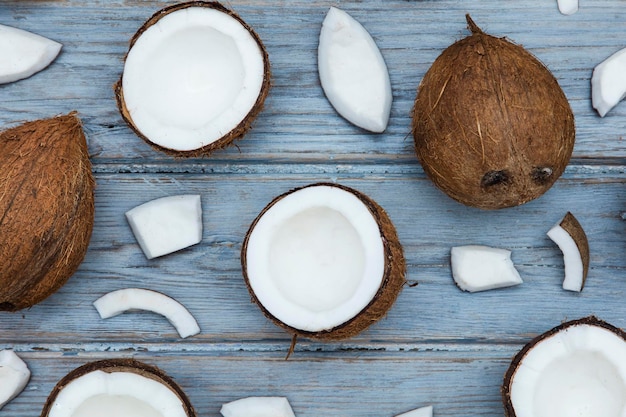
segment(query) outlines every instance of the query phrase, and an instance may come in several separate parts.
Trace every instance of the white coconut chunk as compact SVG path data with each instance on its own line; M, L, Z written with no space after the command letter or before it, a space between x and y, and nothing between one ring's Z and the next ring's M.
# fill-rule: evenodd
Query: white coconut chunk
M409 411L396 416L397 417L432 417L433 415L433 406L426 406L420 408Z
M202 217L201 200L199 195L179 195L160 198L145 203L126 212L126 217L135 236L146 257L150 259L171 253L199 243L202 238Z
M182 402L172 390L156 380L131 372L106 372L97 370L85 374L73 380L60 391L50 409L48 417L153 417L187 417Z
M2 350L0 353L0 410L7 403L21 393L27 384L30 378L30 371L27 366L17 354L11 350Z
M318 68L321 85L329 101L339 114L350 122L364 129L374 132L384 132L388 123L392 100L392 93L388 71L381 52L370 35L364 27L347 13L335 7L331 7L323 22L319 40L318 55Z
M591 82L592 88L592 104L602 118L626 96L626 56L626 47L612 55L594 68Z
M195 319L191 314L181 303L166 295L155 291L136 288L126 288L108 293L96 300L93 304L102 319L113 317L128 311L143 310L153 312L164 316L175 327L181 338L185 338L199 333L200 329Z
M511 251L504 249L478 245L457 246L451 249L451 262L453 278L459 288L466 291L475 292L507 287L517 285L523 282L511 259Z
M283 397L246 397L238 400L223 404L220 411L223 417L296 417L287 399Z
M565 15L571 15L577 12L579 7L579 1L577 0L557 0L560 13L561 13Z
M56 58L62 48L62 44L42 36L20 29L4 25L0 25L0 57L0 84L12 82L27 78L44 69Z
M516 417L622 417L626 416L626 344L620 336L600 326L580 324L565 328L534 345L526 354L516 370L511 383L510 394Z
M581 254L575 241L569 233L558 224L549 230L547 234L550 239L555 242L563 254L565 273L565 277L562 285L564 290L579 292L582 290L584 282L584 268Z
M384 273L385 258L381 234L378 224L365 204L352 193L338 187L319 185L298 190L277 201L259 220L250 234L246 253L248 281L260 303L276 318L286 324L297 329L314 332L333 328L353 318L371 302L381 285Z
M261 90L264 76L264 63L262 51L250 32L236 19L222 11L207 7L188 7L164 16L139 37L129 51L125 62L122 83L125 104L134 124L140 132L152 142L165 148L180 151L188 151L201 148L214 142L235 128L248 114L256 102Z

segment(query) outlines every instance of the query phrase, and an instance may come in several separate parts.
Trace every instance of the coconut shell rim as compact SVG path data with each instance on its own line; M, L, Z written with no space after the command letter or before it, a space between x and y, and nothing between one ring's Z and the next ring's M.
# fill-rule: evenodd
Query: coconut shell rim
M588 238L582 226L576 217L572 213L568 211L559 224L560 227L568 233L575 243L580 255L583 267L583 273L581 291L582 291L585 285L590 264L590 251Z

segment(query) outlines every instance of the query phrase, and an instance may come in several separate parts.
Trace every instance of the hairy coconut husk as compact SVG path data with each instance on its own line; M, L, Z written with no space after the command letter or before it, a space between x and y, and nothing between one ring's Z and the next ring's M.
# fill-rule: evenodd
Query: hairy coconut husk
M552 74L540 61L522 47L502 38L497 38L486 34L467 16L468 26L472 34L448 47L435 61L420 84L412 114L415 149L424 170L437 187L454 199L464 204L485 209L495 209L519 205L535 199L547 191L563 172L572 154L575 138L574 117L566 97Z
M137 374L161 383L170 389L180 400L187 416L192 417L196 415L190 401L178 384L163 371L157 367L132 359L109 359L90 362L75 369L60 380L55 386L48 397L41 413L40 417L47 417L49 414L59 393L70 383L75 379L94 371L102 371L107 373L118 372L127 372Z
M76 270L85 256L91 235L94 217L94 181L85 138L81 122L75 113L26 123L0 133L0 246L2 250L0 266L0 310L13 311L29 307L43 300L61 287Z
M333 183L317 183L294 189L275 198L264 208L251 225L244 240L241 253L241 261L244 279L253 301L262 310L263 314L277 325L295 336L300 336L311 339L326 340L337 340L349 338L356 335L385 316L395 301L405 283L406 265L402 247L395 228L389 217L383 208L370 198L364 194L348 187ZM247 271L247 250L249 238L257 223L268 210L279 201L292 193L305 188L316 186L327 186L340 188L351 193L361 200L371 213L379 227L384 249L385 262L383 279L378 291L369 304L358 314L350 320L334 328L316 332L306 331L292 327L284 323L270 313L260 302L256 296L249 282Z
M248 114L236 127L217 140L201 148L188 151L179 151L159 146L148 139L135 125L125 103L122 85L122 77L113 85L118 108L123 119L134 132L138 136L151 146L156 149L170 155L182 157L191 157L208 156L214 151L228 146L245 135L251 127L253 122L261 111L270 89L270 82L271 76L269 56L260 38L252 28L238 15L218 2L196 1L190 1L168 6L158 11L145 22L130 40L129 51L147 29L157 23L160 19L169 14L190 7L205 7L214 9L227 14L238 21L247 30L257 43L263 56L264 68L264 80L258 98Z

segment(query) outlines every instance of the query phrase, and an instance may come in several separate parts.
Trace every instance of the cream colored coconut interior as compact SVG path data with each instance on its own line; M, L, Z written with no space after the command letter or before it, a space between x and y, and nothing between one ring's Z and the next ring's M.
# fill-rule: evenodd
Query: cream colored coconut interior
M235 128L246 116L255 104L260 92L264 75L263 55L255 39L238 21L227 14L207 7L189 7L166 15L142 34L130 50L125 63L122 84L126 106L135 125L141 133L154 143L166 148L181 151L198 149L213 142Z
M574 325L550 337L539 343L527 353L513 378L511 389L511 398L517 417L626 417L626 344L623 339L614 333L601 327L592 325Z
M275 317L287 325L306 331L318 331L331 329L351 319L370 303L380 287L384 271L384 250L378 225L366 206L350 192L331 186L313 186L293 192L272 206L263 216L250 234L247 250L247 273L250 285L262 305Z
M47 417L187 417L182 403L178 396L166 386L152 379L130 372L113 372L93 371L73 380L58 395Z

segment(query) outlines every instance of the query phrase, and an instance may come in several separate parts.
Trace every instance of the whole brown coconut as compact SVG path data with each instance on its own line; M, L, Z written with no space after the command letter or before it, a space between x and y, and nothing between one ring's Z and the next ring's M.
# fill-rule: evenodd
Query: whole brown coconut
M76 270L84 258L92 232L94 213L94 184L86 142L81 122L74 112L68 115L26 123L0 133L0 234L0 310L13 311L29 307L43 300L61 287Z
M566 97L554 77L546 67L524 48L505 39L487 35L466 15L468 26L472 34L448 47L435 61L420 83L413 111L413 130L416 153L426 173L439 188L454 199L464 204L485 209L496 209L519 205L535 199L547 191L563 172L572 154L575 138L574 117Z

